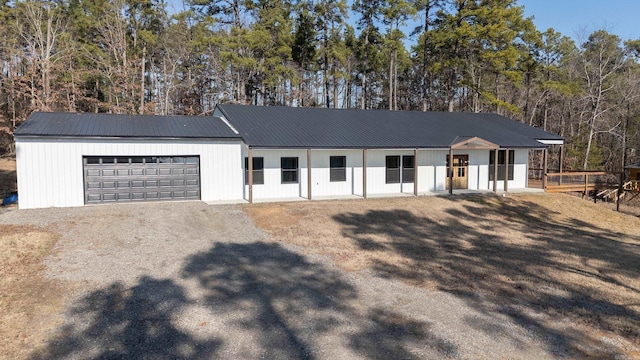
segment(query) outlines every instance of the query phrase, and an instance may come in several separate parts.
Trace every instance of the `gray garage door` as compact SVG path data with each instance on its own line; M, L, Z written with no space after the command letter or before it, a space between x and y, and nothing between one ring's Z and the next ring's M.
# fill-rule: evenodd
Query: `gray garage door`
M173 200L200 199L200 172L198 156L175 156L171 157L151 156L146 157L122 156L92 156L90 157L83 157L85 190L85 203Z

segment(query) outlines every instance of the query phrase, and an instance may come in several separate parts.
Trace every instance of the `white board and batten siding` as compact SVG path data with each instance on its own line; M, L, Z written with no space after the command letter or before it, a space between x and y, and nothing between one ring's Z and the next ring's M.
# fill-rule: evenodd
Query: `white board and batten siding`
M253 199L282 199L303 197L307 197L307 161L306 150L253 150L252 155L255 158L262 157L264 162L264 184L253 184ZM298 157L298 179L297 183L282 183L281 162L282 157ZM237 160L239 165L244 166L244 158L248 156L248 150L243 146L242 157ZM244 185L243 199L248 200L248 185ZM243 178L236 184L244 184L244 178Z
M446 159L449 155L449 150L421 150L419 153L419 173L418 177L419 185L419 192L445 191L447 170L446 165ZM469 159L468 168L468 190L493 190L493 181L489 181L489 150L454 150L453 155L468 155ZM528 168L528 149L510 149L514 151L514 179L508 181L508 189L523 189L527 187ZM497 184L498 192L504 188L504 181L500 180Z
M346 196L350 195L363 196L363 151L348 149L343 150L337 149L328 150L324 149L311 149L311 175L312 197ZM283 199L308 196L307 150L289 150L253 149L252 154L253 158L262 157L264 166L264 184L253 184L253 200L266 199ZM403 192L408 193L413 193L413 183L407 184L386 184L386 155L413 155L413 150L367 150L367 194L390 194ZM281 184L281 157L298 157L298 184ZM330 160L331 156L346 156L345 181L330 181ZM248 185L245 185L244 199L248 199ZM244 149L243 158L247 156L248 150Z
M311 149L311 182L313 198L334 196L363 195L363 151L350 149L341 150ZM288 150L278 149L253 149L253 157L263 157L264 171L264 184L253 184L253 199L258 200L298 198L308 197L307 184L307 150L303 149ZM367 154L367 195L412 194L414 190L414 183L386 184L386 156L414 156L414 149L368 149ZM421 149L418 153L418 193L426 193L446 190L447 170L446 165L448 150ZM468 178L468 190L492 190L494 184L489 181L489 150L466 150L464 151L454 151L454 155L469 155ZM514 180L509 181L509 189L526 188L528 150L515 150ZM281 184L281 157L298 157L298 182L294 184ZM346 156L346 181L330 181L330 156ZM248 149L243 145L241 165L248 154ZM248 200L249 187L244 185L243 199ZM503 181L498 181L498 190L503 188Z
M412 194L414 191L414 183L396 183L386 184L386 156L414 156L414 150L389 150L369 149L367 153L367 195L398 194L403 193Z
M252 153L253 158L262 157L264 166L264 184L253 184L253 200L268 199L284 199L297 197L308 198L308 183L307 150L303 149L290 150L254 149ZM311 149L311 177L312 197L323 197L357 195L362 197L362 173L363 155L362 150ZM298 157L298 182L294 184L282 184L281 157ZM346 156L345 181L330 181L330 156ZM248 185L244 186L244 199L248 201ZM243 159L248 156L248 150L243 148Z
M84 205L83 156L200 156L201 199L205 201L217 201L238 200L242 198L242 187L237 185L243 182L242 166L238 161L241 155L241 142L202 140L193 141L176 139L133 140L111 139L68 139L18 138L16 142L18 185L20 195L19 208L68 207Z
M446 178L447 174L446 163L446 158L449 154L449 150L420 150L418 154L418 189L420 193L425 192L446 191Z
M362 174L363 154L362 150L323 150L312 150L311 156L312 160L312 196L317 197L343 196L352 195L363 196L362 185ZM330 158L333 156L343 156L346 158L345 181L331 181L330 174Z
M244 157L248 156L247 146L238 141L156 139L152 140L41 138L18 138L16 142L18 185L20 193L20 208L32 208L82 206L85 201L84 191L83 156L200 156L200 192L202 201L237 201L248 200L248 186L244 184ZM363 151L359 149L311 149L312 171L311 185L313 198L337 196L363 195ZM304 198L308 196L307 149L253 149L253 156L264 158L264 184L253 184L253 200ZM367 154L367 195L414 193L414 183L386 184L386 156L414 156L414 149L368 149ZM418 193L426 193L446 190L446 160L449 153L447 149L421 149L417 155ZM453 153L469 155L468 188L472 190L491 190L494 186L489 180L489 150L466 150ZM515 149L514 180L509 181L509 189L525 188L527 184L527 171L528 149ZM282 184L281 157L298 157L298 183ZM346 156L346 181L330 181L330 156ZM498 181L498 190L503 189L503 181Z
M510 149L514 151L514 179L508 181L508 189L525 189L528 185L528 163L529 149ZM487 164L481 167L487 169L482 171L486 173L486 181L482 178L484 184L485 182L489 184L489 188L481 187L478 189L486 189L493 190L493 181L488 181L489 177L488 170L489 168ZM504 181L501 180L497 182L497 190L500 191L504 188Z

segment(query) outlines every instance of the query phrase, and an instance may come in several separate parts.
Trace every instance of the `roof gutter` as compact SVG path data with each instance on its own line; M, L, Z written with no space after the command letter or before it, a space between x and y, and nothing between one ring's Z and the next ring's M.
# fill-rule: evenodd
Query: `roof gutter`
M564 145L564 140L560 139L553 140L537 139L535 139L539 142L546 145Z
M424 146L412 146L408 145L399 147L377 146L358 146L350 147L340 146L336 147L324 146L273 146L253 145L245 143L246 146L253 149L262 150L304 150L308 149L317 150L361 150L365 149L372 150L412 150L417 149L421 150L444 151L449 151L451 147L449 146L436 146L432 147ZM541 144L540 146L501 146L497 149L543 149L547 147ZM477 149L468 149L470 150L479 150ZM489 148L485 149L489 151ZM463 150L468 150L466 149L460 149Z

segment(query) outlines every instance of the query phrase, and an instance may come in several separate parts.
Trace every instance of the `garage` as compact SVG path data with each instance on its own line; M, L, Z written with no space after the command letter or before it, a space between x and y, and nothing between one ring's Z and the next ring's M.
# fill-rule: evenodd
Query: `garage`
M85 184L85 203L126 202L130 201L179 200L200 200L200 185L199 156L84 156L83 165Z
M23 209L145 202L174 201L234 202L243 197L242 143L241 136L221 118L210 116L168 116L146 115L54 113L35 113L15 131L19 200L19 207Z

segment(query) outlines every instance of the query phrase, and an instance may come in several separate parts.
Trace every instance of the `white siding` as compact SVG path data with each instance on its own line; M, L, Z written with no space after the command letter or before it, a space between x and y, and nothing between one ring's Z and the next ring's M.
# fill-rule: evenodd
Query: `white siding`
M514 179L508 181L508 190L515 189L523 189L527 187L528 177L528 161L529 149L511 149L514 150ZM497 181L497 190L501 192L504 188L504 181ZM490 190L494 189L493 188L493 182L487 180L488 185ZM488 160L488 151L487 153L487 162ZM488 171L488 165L487 167L487 173ZM487 178L488 180L488 173Z
M307 155L306 150L260 150L253 149L253 157L264 157L264 184L253 184L253 196L254 200L261 199L281 199L301 197L307 197ZM281 184L281 157L298 157L298 182L291 184ZM244 157L247 156L244 150L242 159L238 159L238 163L244 167ZM244 193L245 199L248 199L248 185L246 184ZM244 184L243 180L237 184Z
M312 150L312 197L321 196L362 195L362 166L363 154L361 150ZM336 182L330 182L330 156L346 156L346 181Z
M468 151L454 151L454 154L466 154L469 156L468 177L468 189L475 190L485 190L489 189L488 167L489 155L489 150L470 150Z
M367 151L367 194L375 195L380 194L396 194L405 193L412 194L414 191L414 183L408 183L386 184L386 156L393 156L414 155L414 150L383 150L373 149ZM420 158L420 153L418 157Z
M528 161L529 149L516 149L514 156L514 181L509 181L508 185L509 189L519 189L526 188L528 179Z
M205 201L225 201L248 200L248 186L244 186L243 160L247 153L247 147L238 142L190 141L164 140L112 140L20 139L16 140L18 183L21 208L80 206L84 204L84 185L82 163L82 156L115 156L119 155L140 156L163 156L200 155L201 185L201 198ZM254 200L267 199L307 198L307 151L303 149L287 150L253 149L253 157L264 157L264 183L253 187ZM363 156L362 150L326 150L312 149L312 198L321 197L355 195L361 196L363 192L362 164ZM414 193L414 183L386 184L386 155L414 155L414 149L392 150L368 149L367 154L367 195ZM418 192L423 193L446 190L446 161L448 150L419 150L417 163ZM485 190L494 188L488 174L489 150L471 150L467 151L454 151L454 154L469 154L469 190ZM528 149L516 149L515 153L514 180L509 181L509 189L526 188ZM298 183L292 184L281 184L280 157L298 157ZM330 156L347 156L346 182L330 182ZM503 181L498 181L498 189L503 190Z
M275 150L253 149L253 157L264 157L264 184L254 184L253 191L254 200L269 199L307 198L307 150ZM332 150L312 149L312 198L323 197L353 195L362 196L362 150ZM413 149L392 150L368 149L367 154L367 195L402 194L412 194L414 190L414 183L386 184L386 156L397 155L402 156L415 154ZM449 153L448 150L420 150L418 154L418 193L425 193L446 190L446 160ZM489 150L454 151L455 155L469 155L468 180L468 188L472 190L491 190L493 185L489 181ZM298 157L299 165L299 180L297 184L281 184L280 157ZM526 164L528 151L524 150L516 150L515 180L509 182L509 186L514 189L526 187ZM330 182L330 156L347 156L346 182ZM248 186L244 186L243 197L248 200ZM242 157L247 156L247 149L243 146ZM497 188L502 189L502 180Z
M446 190L446 159L449 153L448 150L421 150L419 153L419 192L442 191ZM469 155L468 178L468 189L473 190L493 190L493 182L489 180L489 150L454 150L454 155ZM527 180L527 171L528 149L515 149L514 180L510 180L508 184L508 189L519 189L526 188ZM503 189L503 181L498 181L498 191Z
M420 150L418 155L419 171L418 177L419 189L418 187L419 192L423 192L444 191L446 186L446 156L448 155L448 151L444 150Z
M238 160L241 155L241 142L188 141L174 140L124 140L24 139L18 138L16 142L19 201L20 208L34 208L80 206L84 205L84 189L82 156L146 156L162 155L166 156L189 155L200 155L201 197L203 201L242 200L242 192L242 166Z

